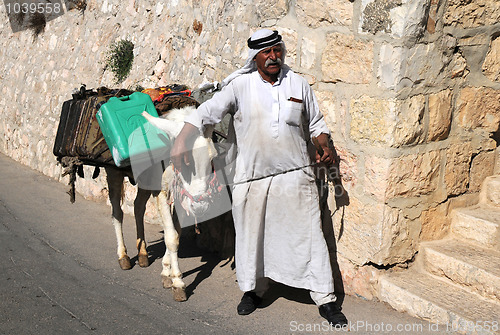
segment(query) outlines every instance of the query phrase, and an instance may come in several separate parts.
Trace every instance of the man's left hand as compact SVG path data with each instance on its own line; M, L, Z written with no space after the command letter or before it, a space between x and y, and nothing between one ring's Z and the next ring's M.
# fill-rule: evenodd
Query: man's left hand
M334 163L333 152L329 147L322 147L323 155L320 155L320 154L317 150L316 155L316 162L319 163L324 163L328 165L332 165Z
M332 149L330 148L327 134L322 133L313 140L314 144L316 148L316 162L319 163L324 163L328 165L332 165L335 161Z

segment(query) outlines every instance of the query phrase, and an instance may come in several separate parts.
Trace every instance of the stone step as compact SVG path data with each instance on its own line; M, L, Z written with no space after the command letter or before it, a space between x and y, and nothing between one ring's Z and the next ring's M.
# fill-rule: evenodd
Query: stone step
M420 247L425 270L432 274L446 278L454 283L459 285L463 288L479 294L486 298L488 298L500 303L500 253L490 248L485 248L454 239L449 239L422 243Z
M486 178L482 185L480 196L480 203L491 206L500 207L500 175L494 175Z
M449 283L429 274L418 272L414 267L404 271L387 274L380 278L379 285L381 300L386 302L399 311L408 313L413 316L444 325L446 332L468 334L493 334L498 333L500 314L500 304L489 300Z
M493 208L493 207L477 205L472 207L454 209L451 214L451 233L459 237L471 242L477 243L485 247L491 247L500 250L500 245L499 241L500 237L499 227L500 223L500 208Z

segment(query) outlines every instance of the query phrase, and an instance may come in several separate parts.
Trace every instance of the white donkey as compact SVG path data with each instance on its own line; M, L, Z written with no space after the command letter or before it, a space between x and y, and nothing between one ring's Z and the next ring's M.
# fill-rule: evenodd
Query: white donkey
M212 175L212 161L216 155L216 150L211 138L212 129L208 129L203 136L199 136L194 142L192 171L175 172L172 165L167 166L161 178L161 190L152 191L141 188L140 181L137 195L134 204L134 213L137 231L138 262L141 267L145 267L149 265L144 232L144 215L147 201L152 193L156 199L163 226L166 249L162 262L163 268L161 275L164 288L172 288L175 301L186 301L185 284L182 280L182 273L179 268L177 252L178 251L181 226L179 222L173 220L174 203L185 210L188 215L192 214L196 217L202 215L207 211L209 204L209 197L205 196L208 190L209 179ZM106 168L110 200L112 207L112 219L115 229L118 247L117 251L120 267L125 270L132 267L124 242L122 229L123 215L121 204L124 177L130 173L123 170L112 168ZM161 118L153 117L144 111L143 115L151 124L167 133L172 141L178 135L184 124L183 119L195 108L190 106L180 109L171 110ZM184 195L188 196L179 197L175 189L182 186Z

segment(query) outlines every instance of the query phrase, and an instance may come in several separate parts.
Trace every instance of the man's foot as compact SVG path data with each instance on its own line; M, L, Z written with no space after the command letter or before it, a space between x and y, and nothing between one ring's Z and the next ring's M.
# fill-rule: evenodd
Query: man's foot
M262 301L262 298L258 297L254 292L245 292L240 302L237 307L237 311L239 315L247 315L252 313Z
M319 306L319 311L320 315L324 318L333 326L340 326L340 327L344 326L348 324L348 321L344 314L341 312L341 308L337 306L335 302L329 302L331 303L324 304Z

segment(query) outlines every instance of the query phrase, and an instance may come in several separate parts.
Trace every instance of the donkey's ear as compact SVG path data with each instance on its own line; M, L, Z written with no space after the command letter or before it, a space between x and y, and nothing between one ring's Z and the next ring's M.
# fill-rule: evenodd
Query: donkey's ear
M144 111L142 114L147 120L149 122L154 126L159 129L165 132L171 137L176 137L177 133L178 124L174 121L152 116L146 112Z

